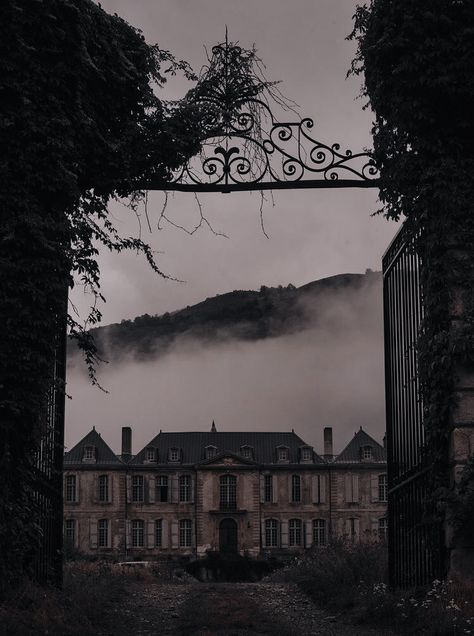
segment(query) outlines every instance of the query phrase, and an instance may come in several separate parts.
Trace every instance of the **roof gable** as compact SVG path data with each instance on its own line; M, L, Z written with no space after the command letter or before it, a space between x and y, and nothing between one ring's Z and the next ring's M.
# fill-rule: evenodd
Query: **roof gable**
M360 430L355 433L353 438L340 454L335 457L334 462L341 463L363 463L361 457L361 449L369 445L372 449L372 459L368 461L368 463L372 462L377 463L385 463L387 460L386 453L386 449L364 431L361 426Z
M96 450L95 462L91 466L123 466L123 462L116 455L93 427L91 431L68 452L65 453L64 460L65 467L72 464L88 465L83 463L84 447L89 446L94 446Z

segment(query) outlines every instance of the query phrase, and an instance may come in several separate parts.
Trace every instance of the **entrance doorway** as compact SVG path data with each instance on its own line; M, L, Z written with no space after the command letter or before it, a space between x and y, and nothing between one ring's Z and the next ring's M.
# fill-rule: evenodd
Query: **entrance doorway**
M219 525L219 548L220 552L237 552L238 548L237 525L236 521L231 518L226 518L221 521Z

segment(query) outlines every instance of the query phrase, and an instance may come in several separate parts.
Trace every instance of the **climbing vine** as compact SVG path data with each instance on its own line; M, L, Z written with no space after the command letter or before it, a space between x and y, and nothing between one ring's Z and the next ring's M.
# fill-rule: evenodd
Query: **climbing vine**
M364 76L363 93L375 114L373 133L375 158L380 171L380 213L391 219L406 218L405 226L415 239L415 245L422 262L421 277L424 311L418 342L419 372L424 410L427 461L431 464L432 485L440 508L449 490L449 437L457 404L455 388L458 369L472 370L474 365L474 209L474 147L471 141L474 135L474 5L470 0L372 0L370 4L357 7L352 38L356 40L358 47L351 71ZM468 512L459 491L457 516L472 519L472 509ZM471 470L466 466L464 478Z

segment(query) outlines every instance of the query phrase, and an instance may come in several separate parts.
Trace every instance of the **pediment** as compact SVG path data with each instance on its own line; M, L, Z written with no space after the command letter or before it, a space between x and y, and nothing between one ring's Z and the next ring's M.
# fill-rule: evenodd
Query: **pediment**
M212 458L200 462L200 465L221 467L225 467L250 466L256 465L256 462L246 459L235 454L231 452L224 452L219 454Z

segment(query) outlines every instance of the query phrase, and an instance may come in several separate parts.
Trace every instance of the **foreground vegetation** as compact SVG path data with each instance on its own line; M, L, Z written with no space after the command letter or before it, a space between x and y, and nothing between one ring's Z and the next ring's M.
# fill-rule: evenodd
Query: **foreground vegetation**
M303 559L296 559L282 570L272 575L271 579L296 583L318 604L337 614L344 614L349 620L354 622L392 628L401 634L423 634L431 636L449 636L474 633L474 583L470 584L453 581L443 582L435 580L429 588L405 590L390 590L387 583L388 563L386 545L375 543L353 545L342 542L336 542L325 548L316 550Z

